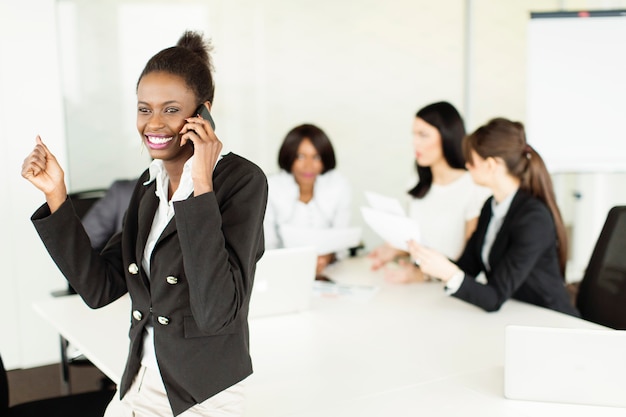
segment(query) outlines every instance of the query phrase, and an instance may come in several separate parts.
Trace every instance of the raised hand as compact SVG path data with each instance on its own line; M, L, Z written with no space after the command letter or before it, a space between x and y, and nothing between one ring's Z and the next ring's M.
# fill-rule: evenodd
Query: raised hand
M36 136L36 146L25 159L22 166L21 175L44 193L51 212L53 212L67 199L67 191L64 180L64 172L54 155L48 149L39 136Z

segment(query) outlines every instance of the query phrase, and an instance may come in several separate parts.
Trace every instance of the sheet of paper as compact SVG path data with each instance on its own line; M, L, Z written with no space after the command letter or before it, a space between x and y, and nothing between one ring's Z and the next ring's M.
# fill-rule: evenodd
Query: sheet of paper
M408 251L407 241L412 240L420 243L420 232L418 224L414 219L404 216L395 215L368 207L361 207L361 211L364 219L369 226L384 240L392 246L401 250Z
M285 247L315 246L318 255L333 253L348 249L360 245L362 234L362 229L358 227L319 229L296 227L288 225L282 225L280 228L280 233Z
M404 209L398 199L390 197L377 193L370 191L365 191L365 195L368 202L369 206L375 209L397 215L402 216L406 215Z

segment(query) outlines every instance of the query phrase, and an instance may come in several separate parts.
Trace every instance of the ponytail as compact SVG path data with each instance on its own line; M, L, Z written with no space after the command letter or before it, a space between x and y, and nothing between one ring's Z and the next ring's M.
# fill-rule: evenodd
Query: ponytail
M465 138L463 145L463 150L466 160L471 161L471 151L474 150L481 158L498 157L504 161L510 174L520 179L520 188L541 201L549 208L555 225L561 273L564 278L567 258L567 240L564 224L556 200L551 177L540 155L527 143L523 123L515 122L502 118L497 118L490 121Z
M527 160L526 167L521 178L520 188L542 201L550 210L554 221L556 230L561 272L565 277L565 272L567 257L567 238L564 224L557 204L551 177L541 156L530 146L526 145L524 157Z

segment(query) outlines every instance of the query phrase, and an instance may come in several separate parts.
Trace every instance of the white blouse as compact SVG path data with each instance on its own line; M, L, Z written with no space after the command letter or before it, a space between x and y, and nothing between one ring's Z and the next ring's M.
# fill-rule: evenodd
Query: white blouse
M451 259L455 260L460 256L465 244L465 229L467 221L478 217L486 199L491 195L491 191L485 187L479 186L473 182L470 174L467 172L451 183L444 185L432 184L427 194L422 199L412 198L409 204L409 216L415 219L419 225L423 244L442 253Z
M280 233L280 226L285 225L318 229L349 227L351 218L351 187L345 176L334 170L329 171L322 175L317 176L314 186L313 197L308 203L304 203L299 200L299 187L292 175L284 170L268 177L268 200L264 223L265 243L266 249L272 249L279 248L284 246Z

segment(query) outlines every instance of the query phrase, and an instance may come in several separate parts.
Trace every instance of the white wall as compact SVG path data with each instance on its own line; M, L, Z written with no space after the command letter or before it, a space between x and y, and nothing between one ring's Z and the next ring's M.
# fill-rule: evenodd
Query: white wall
M0 67L0 123L0 173L3 179L0 186L3 198L0 210L5 223L0 241L0 264L2 268L0 299L0 315L3 319L0 325L0 349L7 368L36 365L58 359L58 336L32 309L31 302L48 297L51 290L63 288L66 284L37 237L29 219L30 215L43 201L39 192L20 176L22 161L32 148L36 134L41 134L63 164L66 164L63 118L61 103L54 20L54 0L36 0L13 2L2 0L0 4L0 56L2 60Z
M488 0L395 0L384 2L369 0L291 0L187 1L177 5L209 5L207 23L188 23L214 39L217 89L213 112L219 137L232 149L253 160L268 172L276 170L276 152L285 133L298 123L313 122L325 129L335 144L340 169L349 177L355 188L355 222L359 224L358 206L363 203L362 190L370 189L402 198L414 166L411 156L411 124L414 113L423 105L444 98L461 108L470 130L496 115L525 120L526 26L530 11L590 8L626 8L626 1ZM124 85L118 103L90 99L81 104L83 128L98 124L105 135L84 134L87 156L68 145L70 164L67 158L56 36L54 0L0 0L0 50L1 136L0 169L7 180L0 184L6 203L0 205L3 217L11 219L0 245L3 290L0 294L0 313L11 320L3 320L0 347L8 367L29 366L58 360L57 337L32 311L31 304L65 285L35 234L28 217L44 199L19 175L21 162L31 148L35 134L41 133L68 168L68 182L74 189L105 185L118 176L126 176L145 167L146 161L132 152L135 138L133 115L121 116L105 106L134 110L133 86ZM88 66L92 76L113 90L127 81L97 73L100 69L106 75L120 45L131 50L144 38L154 40L151 30L133 34L132 23L120 18L114 8L124 0L112 1L96 16L113 20L95 27L88 25L90 1L78 0L81 25L75 29L86 46L91 39L101 42L103 48L79 49L75 59L90 57L105 64ZM172 12L165 18L136 21L138 26L149 21L152 28L189 21ZM157 8L173 2L134 0L133 7ZM470 38L465 39L466 4L470 5ZM80 69L66 68L63 75L85 79ZM135 81L139 70L123 69L122 76ZM379 242L366 228L366 243L370 247ZM465 67L466 40L469 40L469 67ZM81 126L73 125L66 130L76 133ZM177 35L161 46L169 46L176 41ZM104 112L94 108L104 103Z
M413 116L420 107L430 102L445 99L462 107L463 93L463 9L457 0L430 2L395 1L338 2L333 0L283 2L265 1L261 9L255 1L229 2L216 13L215 52L217 84L214 112L219 134L238 152L252 159L268 172L277 171L277 152L284 136L295 125L306 122L317 124L327 132L336 150L339 170L346 174L355 188L354 220L357 224L362 223L357 207L363 203L362 190L369 189L404 198L408 176L412 175L411 128ZM376 238L365 228L365 241L372 244Z

